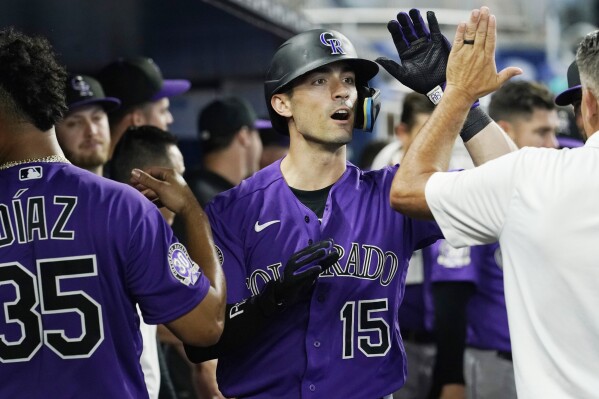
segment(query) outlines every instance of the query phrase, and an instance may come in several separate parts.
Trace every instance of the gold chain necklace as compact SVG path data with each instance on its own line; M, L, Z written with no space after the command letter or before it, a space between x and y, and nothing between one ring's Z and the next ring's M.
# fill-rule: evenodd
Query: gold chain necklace
M17 161L13 161L7 162L3 164L0 164L0 170L4 170L11 167L22 164L37 162L46 162L44 163L56 162L71 163L64 156L58 155L49 156L40 158L33 158Z

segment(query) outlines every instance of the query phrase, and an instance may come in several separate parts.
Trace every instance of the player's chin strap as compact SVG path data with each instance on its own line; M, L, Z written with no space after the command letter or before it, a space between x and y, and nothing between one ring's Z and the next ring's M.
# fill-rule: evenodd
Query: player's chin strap
M360 86L358 89L358 105L356 111L355 122L354 127L360 129L366 132L372 132L373 130L375 121L380 111L381 105L380 94L380 90L365 86Z

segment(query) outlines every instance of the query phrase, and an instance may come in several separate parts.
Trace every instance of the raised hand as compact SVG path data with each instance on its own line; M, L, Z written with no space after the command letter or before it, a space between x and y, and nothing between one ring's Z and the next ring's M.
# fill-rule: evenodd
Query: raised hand
M442 86L446 80L446 69L451 47L450 42L441 34L435 14L431 11L427 12L428 29L422 18L419 9L410 9L409 14L401 11L397 16L397 20L393 20L388 23L387 27L390 32L399 56L401 64L384 57L377 58L376 62L404 85L421 94L427 94L438 86ZM431 97L431 101L436 102Z
M455 36L447 67L447 79L446 90L458 90L470 101L474 102L476 99L495 91L509 79L523 72L520 68L508 67L497 73L495 61L496 37L496 16L491 15L488 7L481 7L472 11L468 22L459 24Z
M194 195L181 175L172 169L159 167L152 167L144 171L135 168L132 173L130 182L147 198L159 207L165 206L173 212L180 215L184 213L188 208L199 205Z

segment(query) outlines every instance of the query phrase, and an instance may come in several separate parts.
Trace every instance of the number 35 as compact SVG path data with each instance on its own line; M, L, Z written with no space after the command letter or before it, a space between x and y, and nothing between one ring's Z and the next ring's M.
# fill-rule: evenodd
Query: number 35
M90 356L103 340L104 336L101 314L101 306L83 291L61 291L60 280L97 276L96 261L95 256L46 259L37 261L37 277L17 262L0 264L0 286L9 284L15 286L16 300L4 303L6 325L18 323L22 336L16 341L7 341L5 334L0 334L0 362L6 363L28 361L35 355L43 343L63 359L85 358ZM67 337L64 330L54 330L42 331L42 318L37 309L41 297L41 314L77 313L81 321L81 336L72 338Z

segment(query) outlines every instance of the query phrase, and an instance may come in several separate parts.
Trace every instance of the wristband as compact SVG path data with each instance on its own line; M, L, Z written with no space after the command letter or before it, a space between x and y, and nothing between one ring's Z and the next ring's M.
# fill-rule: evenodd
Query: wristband
M476 106L470 110L462 128L460 132L460 136L465 143L481 131L488 125L493 121L483 110ZM479 102L477 101L475 104Z
M426 94L430 101L435 105L439 104L443 95L443 89L438 85L431 90Z
M442 98L444 89L446 85L446 81L440 85L438 85L432 89L428 92L426 94L429 99L434 105L438 105ZM480 104L479 100L477 99L470 108L473 109L479 106Z

